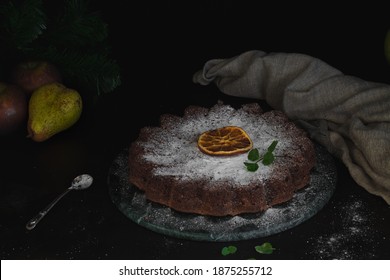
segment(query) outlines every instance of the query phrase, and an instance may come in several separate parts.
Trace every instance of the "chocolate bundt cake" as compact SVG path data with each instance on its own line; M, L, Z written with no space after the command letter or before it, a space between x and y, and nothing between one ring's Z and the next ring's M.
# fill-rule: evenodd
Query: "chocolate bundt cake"
M145 193L147 199L169 207L177 211L205 215L217 216L236 215L244 213L251 213L263 211L273 206L290 200L296 191L307 185L310 179L310 172L315 163L315 156L314 145L303 130L290 121L284 113L275 110L264 112L257 103L243 105L239 110L228 105L218 104L209 109L201 107L191 106L186 109L183 117L167 114L161 116L160 126L142 128L138 138L129 146L129 181ZM279 141L274 151L274 161L268 165L260 164L258 169L254 172L248 171L244 163L248 158L248 152L230 156L215 156L206 154L200 150L197 144L198 138L203 132L226 126L234 126L242 128L252 140L253 148L257 148L261 152L266 150L273 141Z

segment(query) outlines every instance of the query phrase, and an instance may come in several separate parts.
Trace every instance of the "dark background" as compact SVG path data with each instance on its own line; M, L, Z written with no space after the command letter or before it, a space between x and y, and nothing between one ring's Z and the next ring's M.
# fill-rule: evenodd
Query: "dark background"
M384 38L390 26L387 10L379 6L345 6L331 5L324 2L301 6L278 3L265 5L254 1L120 1L92 2L93 7L97 9L108 24L113 57L120 63L123 84L114 92L101 96L95 101L87 100L82 117L72 128L42 143L37 143L25 138L25 129L0 139L0 259L218 259L222 258L317 259L347 258L352 259L389 259L390 252L390 208L382 199L368 193L352 180L343 164L336 160L339 176L336 192L326 207L311 219L293 229L266 238L228 243L199 242L177 239L152 232L135 224L118 211L108 195L108 171L117 154L136 138L141 127L158 124L159 116L164 113L181 114L187 105L213 106L219 99L236 106L253 100L230 97L220 93L214 85L203 87L192 83L192 76L209 59L230 57L255 48L267 52L298 52L317 57L347 74L371 81L390 83L390 67L384 56ZM35 229L29 232L25 228L26 222L69 185L72 179L80 173L90 173L94 178L94 185L88 190L69 193ZM270 242L278 249L271 255L257 255L252 248L264 242ZM223 246L234 244L240 249L233 257L223 257L220 252Z

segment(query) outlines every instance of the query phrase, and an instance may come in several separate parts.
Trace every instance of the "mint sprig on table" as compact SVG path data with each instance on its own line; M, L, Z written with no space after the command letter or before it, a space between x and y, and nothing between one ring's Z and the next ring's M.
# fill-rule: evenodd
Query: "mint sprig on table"
M262 155L260 155L259 149L255 148L250 150L247 157L249 161L243 162L246 167L248 171L255 172L259 167L258 163L261 161L263 165L267 166L274 162L275 157L273 153L275 149L278 142L278 141L274 140L269 147L268 147L266 152Z
M237 247L232 245L224 247L223 247L221 251L221 254L224 256L230 255L236 253L237 249Z
M272 254L272 252L276 249L274 248L273 248L272 244L268 242L266 242L261 245L255 246L256 253L257 252L261 254Z
M254 248L257 253L262 254L272 254L275 249L271 243L269 242L264 242L264 243L260 245L256 245ZM226 256L234 254L237 252L237 247L232 245L228 246L226 246L222 248L221 253L224 256Z

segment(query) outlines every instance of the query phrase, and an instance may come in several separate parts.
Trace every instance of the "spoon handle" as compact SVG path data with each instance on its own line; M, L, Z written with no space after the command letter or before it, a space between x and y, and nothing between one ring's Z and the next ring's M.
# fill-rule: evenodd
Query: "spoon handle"
M57 202L69 192L74 188L70 187L67 189L50 203L47 207L42 210L26 224L26 228L29 230L31 230L35 228L35 227L38 223L51 209Z

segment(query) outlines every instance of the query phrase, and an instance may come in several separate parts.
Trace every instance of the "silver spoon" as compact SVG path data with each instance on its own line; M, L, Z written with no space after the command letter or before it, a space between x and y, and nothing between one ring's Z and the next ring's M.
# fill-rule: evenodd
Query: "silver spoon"
M28 230L32 230L38 223L51 209L57 202L69 192L72 190L82 190L88 188L93 182L93 177L87 174L82 174L73 179L71 186L55 199L45 208L41 211L25 225Z

